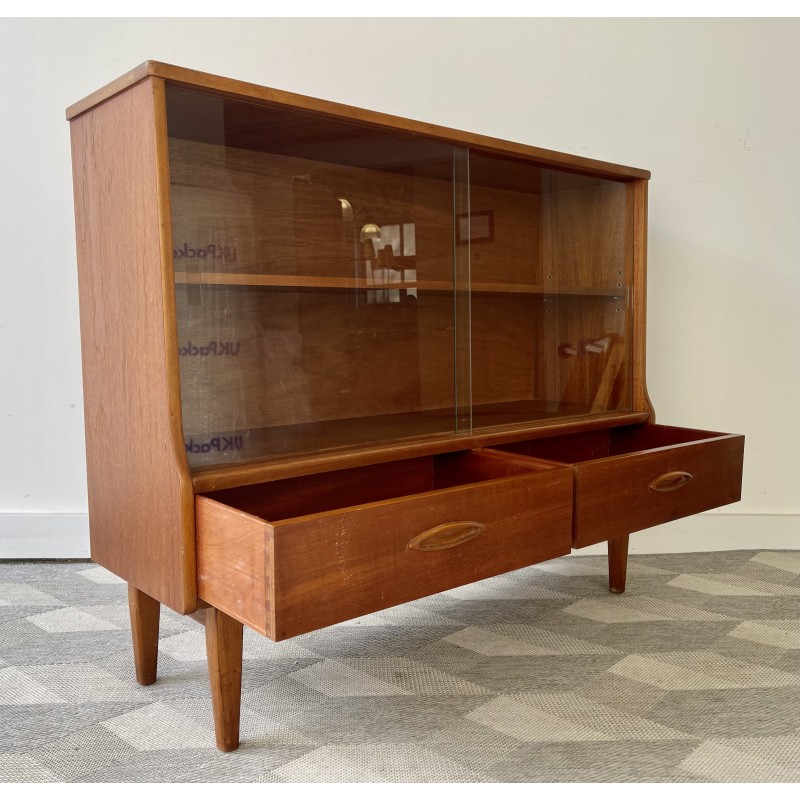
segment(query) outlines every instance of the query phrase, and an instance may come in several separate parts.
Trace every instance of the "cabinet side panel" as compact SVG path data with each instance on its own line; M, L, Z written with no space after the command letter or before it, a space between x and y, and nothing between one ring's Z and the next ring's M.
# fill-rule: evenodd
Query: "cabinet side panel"
M149 595L183 614L196 609L193 494L185 453L182 448L176 338L170 258L167 173L163 81L151 79L137 84L71 122L83 367L91 551L93 559Z

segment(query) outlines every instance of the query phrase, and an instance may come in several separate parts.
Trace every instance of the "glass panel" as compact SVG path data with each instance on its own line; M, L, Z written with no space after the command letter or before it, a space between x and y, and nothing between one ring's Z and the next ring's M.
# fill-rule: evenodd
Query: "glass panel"
M455 371L456 431L468 433L472 431L472 366L470 233L471 229L470 204L469 153L467 147L454 150L453 167L453 213L454 217L453 236L455 299Z
M471 151L470 156L470 233L473 424L476 428L626 409L631 406L629 294L632 208L626 183L543 168L529 162Z
M168 97L171 193L184 431L190 464L196 466L301 453L455 431L453 227L453 148L447 144L300 112L232 100L170 87Z

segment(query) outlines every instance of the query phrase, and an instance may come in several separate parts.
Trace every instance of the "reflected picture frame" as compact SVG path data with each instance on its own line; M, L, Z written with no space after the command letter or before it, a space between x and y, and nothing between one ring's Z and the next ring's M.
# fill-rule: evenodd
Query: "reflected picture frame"
M457 219L457 240L458 244L494 242L494 234L493 211L480 211L467 214L458 214Z

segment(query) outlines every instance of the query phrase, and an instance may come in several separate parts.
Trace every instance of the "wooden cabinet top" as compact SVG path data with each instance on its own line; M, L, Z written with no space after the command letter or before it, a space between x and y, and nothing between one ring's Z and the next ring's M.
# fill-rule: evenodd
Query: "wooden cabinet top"
M389 129L423 135L427 137L479 148L485 151L519 156L535 160L543 165L577 170L583 173L618 179L650 179L649 170L611 163L440 126L275 89L155 61L149 60L69 107L66 114L70 120L148 77L160 78L174 85L194 88L285 107L300 109Z

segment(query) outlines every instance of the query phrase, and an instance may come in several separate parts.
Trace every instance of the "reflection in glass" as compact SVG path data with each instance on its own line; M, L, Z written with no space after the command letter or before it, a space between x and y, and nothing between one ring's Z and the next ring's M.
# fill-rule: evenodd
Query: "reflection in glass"
M533 161L496 155L417 136L281 107L238 101L169 86L167 94L172 214L184 432L190 463L195 466L299 454L505 426L534 426L537 422L631 408L630 327L631 200L627 183L543 167Z
M174 242L187 243L185 254L175 258L177 313L181 340L194 342L237 341L236 356L181 358L183 424L192 466L320 451L454 431L453 191L452 146L408 135L396 134L291 110L265 107L173 88L167 93ZM227 256L209 258L208 242Z
M472 152L470 156L470 236L473 427L519 424L557 417L571 417L630 408L631 398L628 274L629 267L631 207L626 183L546 168L529 161Z

